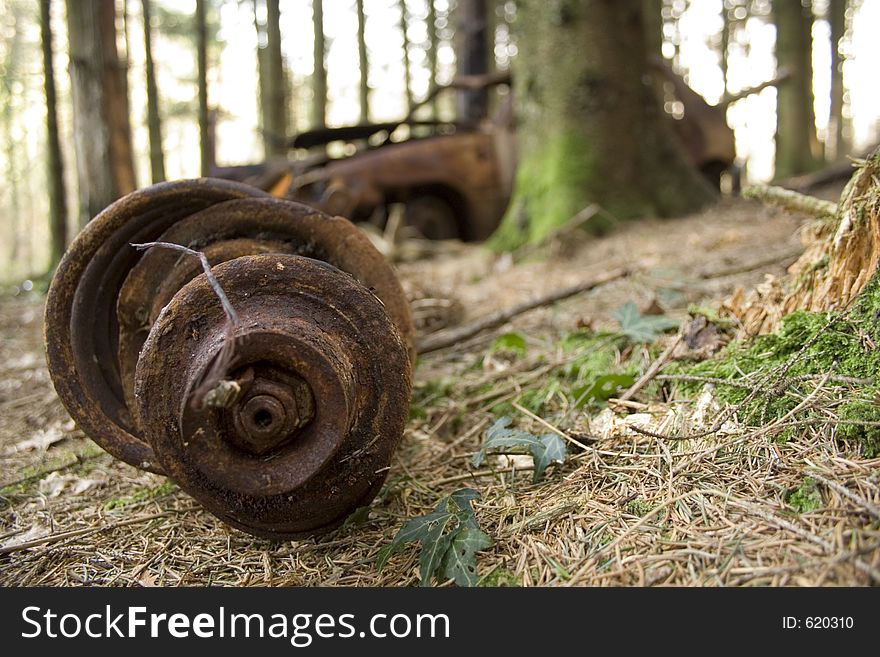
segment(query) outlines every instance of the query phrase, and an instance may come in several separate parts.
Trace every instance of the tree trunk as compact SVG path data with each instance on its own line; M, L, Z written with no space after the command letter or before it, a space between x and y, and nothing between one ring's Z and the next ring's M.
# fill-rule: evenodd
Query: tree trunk
M313 76L312 80L313 90L313 101L312 122L314 128L322 128L326 126L327 84L325 39L324 35L323 0L312 0L313 8L314 49L313 60Z
M726 2L722 2L721 11L722 24L720 38L719 51L719 66L721 70L723 83L723 93L727 94L729 86L728 82L729 72L729 66L728 53L730 45L730 39L732 26L730 18L731 11Z
M842 41L846 32L846 9L848 4L846 0L829 0L829 17L831 36L831 102L827 142L830 146L827 151L830 160L840 160L849 152L850 147L845 136L843 110L844 99L843 70L843 58L840 50Z
M40 0L40 20L44 78L44 88L47 112L46 120L47 134L47 181L49 204L50 254L49 270L53 270L62 257L67 245L67 211L63 164L57 120L57 105L53 55L53 41L51 27L51 0Z
M427 16L428 50L426 54L429 68L429 90L436 88L437 84L438 60L439 36L438 38L436 10L434 0L427 0ZM436 96L431 102L431 109L433 118L437 119L439 115L439 108Z
M4 70L0 80L3 86L2 107L2 118L5 141L5 160L6 167L4 185L8 190L9 198L10 225L7 230L11 232L10 262L16 264L25 258L21 256L26 250L26 225L22 220L20 192L21 177L20 173L21 169L18 157L19 140L16 136L13 125L14 116L18 108L13 83L20 79L19 66L23 36L21 6L16 4L12 8L10 20L11 34L5 53Z
M124 70L120 64L116 46L115 9L113 0L67 0L67 8L70 72L73 103L74 127L80 202L79 218L81 226L119 197L135 189L135 176L123 81Z
M264 149L267 158L287 155L288 110L286 88L281 42L279 0L265 0L266 13L265 38L265 46L259 45L258 59L260 80L262 128Z
M147 122L149 138L151 177L152 183L163 182L166 178L162 140L161 119L158 104L158 93L152 54L151 15L151 0L142 0L145 54L145 63L147 102Z
M360 108L360 121L363 123L369 123L369 66L365 36L365 15L364 11L363 0L356 0L356 8L358 24L357 34L360 78L359 94Z
M812 8L793 0L773 3L773 15L777 30L776 43L777 69L786 68L791 72L791 78L777 89L776 167L775 177L779 179L810 171L815 168L819 158L819 146L816 132L813 106L811 54L812 50Z
M409 52L410 43L407 30L408 14L405 0L398 0L400 16L399 28L402 34L403 43L402 50L404 69L404 81L407 111L411 112L414 105L414 100L412 92L411 67Z
M196 32L197 54L198 120L200 142L200 170L202 176L207 176L212 168L213 162L210 133L208 103L207 74L207 28L205 0L196 0Z
M457 34L459 51L457 58L457 70L459 75L484 75L488 73L490 52L488 31L487 0L461 0L458 6ZM481 90L462 90L458 92L458 120L467 123L477 123L488 115L488 90Z
M593 202L620 219L648 216L676 216L695 210L714 198L713 192L691 164L672 135L653 90L647 68L642 0L610 3L602 0L583 0L555 5L553 10L538 0L523 0L518 6L518 68L515 80L520 161L512 200L493 241L495 248L512 248L530 240L536 242ZM591 220L590 227L599 231L603 226Z

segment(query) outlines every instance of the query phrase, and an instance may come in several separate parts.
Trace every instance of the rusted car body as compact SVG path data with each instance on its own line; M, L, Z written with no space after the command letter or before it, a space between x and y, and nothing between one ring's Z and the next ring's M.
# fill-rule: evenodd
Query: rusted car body
M406 223L429 239L457 238L472 241L488 239L502 218L511 194L516 168L515 140L509 92L496 115L476 125L437 121L415 121L414 111L448 89L484 89L498 85L510 85L510 73L504 72L485 76L465 76L436 89L400 122L318 129L298 135L289 145L308 156L276 166L257 169L238 167L217 172L264 188L276 196L302 201L333 215L341 215L358 222L370 221L382 228L392 204L403 204ZM726 103L712 107L665 64L655 65L657 75L672 86L672 92L684 107L683 116L672 124L691 160L716 187L723 171L730 171L736 157L733 131L726 123ZM335 142L348 144L341 157L329 157L327 146ZM748 90L737 95L737 99L752 91Z

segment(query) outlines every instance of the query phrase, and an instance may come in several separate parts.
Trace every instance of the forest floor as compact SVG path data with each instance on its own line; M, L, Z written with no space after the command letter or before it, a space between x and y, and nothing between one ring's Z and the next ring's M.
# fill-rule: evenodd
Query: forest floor
M385 486L366 514L319 539L280 543L257 539L227 527L163 477L143 472L110 457L75 428L55 395L43 361L41 296L1 298L0 314L0 585L418 585L420 549L411 543L378 568L377 555L407 520L431 511L441 497L465 486L477 490L476 519L495 544L476 555L481 585L866 585L880 582L880 462L841 442L827 426L801 425L780 440L780 425L745 426L734 413L716 431L706 432L722 409L711 387L687 396L671 382L661 398L647 389L628 402L573 404L571 390L585 370L568 377L573 363L641 374L671 340L672 334L650 347L610 338L601 355L594 339L579 350L576 339L619 329L613 313L628 302L684 323L692 306L715 307L739 287L752 288L768 275L780 276L800 252L799 229L805 220L737 199L727 199L703 213L673 221L648 221L622 225L601 239L571 234L517 260L463 245L440 250L433 258L397 266L424 326L454 325L623 266L634 274L559 303L517 317L505 326L419 358L411 417ZM566 462L552 466L533 484L531 457L490 455L479 468L471 464L487 429L505 414L519 430L565 435L569 447ZM639 432L666 434L687 424L695 438L675 441Z

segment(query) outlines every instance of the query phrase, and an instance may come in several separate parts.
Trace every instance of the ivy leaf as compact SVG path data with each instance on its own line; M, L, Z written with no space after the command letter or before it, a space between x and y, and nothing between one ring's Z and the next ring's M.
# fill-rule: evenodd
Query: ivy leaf
M475 566L476 558L476 552L490 547L494 544L491 538L477 527L466 526L456 533L445 555L443 562L443 568L444 576L454 580L458 586L476 586L478 579Z
M421 543L420 564L420 577L422 586L430 586L433 578L448 577L454 579L459 586L470 586L476 584L476 553L493 545L492 539L480 530L471 502L479 497L479 493L472 489L461 489L440 500L435 510L422 517L411 519L400 529L391 542L380 550L377 560L378 569L383 568L392 554L399 551L409 542Z
M505 416L496 421L487 431L482 447L472 460L473 467L479 467L484 461L488 450L502 450L507 448L524 447L529 448L536 442L536 437L526 432L508 428L512 418Z
M567 454L565 444L560 437L555 434L545 434L541 436L536 436L527 432L508 428L511 421L510 417L502 417L488 429L482 447L472 460L473 466L478 467L484 462L486 455L489 449L502 454L511 449L524 448L531 454L534 460L533 483L541 480L548 465L552 463L563 463Z
M438 522L432 525L425 536L421 540L422 547L420 557L420 577L422 586L430 586L432 576L439 567L452 541L453 537L458 532L446 533L447 527L457 519L454 514L448 513Z
M534 445L530 450L534 459L533 484L541 480L547 467L552 463L563 463L567 455L566 445L562 438L555 434L544 434L538 438L538 445Z
M635 343L650 343L657 339L661 334L670 329L678 326L678 322L667 317L651 315L642 315L639 311L634 302L630 301L614 311L613 315L620 325L622 334Z

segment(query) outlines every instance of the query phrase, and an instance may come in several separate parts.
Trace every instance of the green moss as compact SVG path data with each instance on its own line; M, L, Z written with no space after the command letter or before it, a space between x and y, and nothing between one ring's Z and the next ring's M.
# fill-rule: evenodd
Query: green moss
M478 584L479 587L520 587L522 584L520 579L510 570L501 567L497 567L481 578Z
M512 250L524 244L537 242L565 223L591 202L590 191L596 180L597 166L591 149L583 136L576 131L563 131L547 138L539 148L529 154L518 167L515 184L515 192L500 226L487 244L492 249L498 251ZM595 217L587 224L588 230L596 234L606 231L610 226L610 220L604 215Z
M873 457L880 454L880 427L863 424L846 424L845 421L856 422L880 421L880 412L874 400L880 398L880 283L876 276L858 297L851 311L845 313L818 313L799 311L786 316L779 331L750 341L731 343L717 358L696 364L673 364L666 372L738 381L745 375L766 372L783 365L791 364L786 376L822 375L832 370L834 375L862 379L872 379L872 383L855 387L855 393L837 407L836 411L842 422L838 427L838 437L860 444L866 456ZM806 382L791 388L802 395L787 394L784 390L763 390L742 408L740 419L746 422L769 422L790 412L809 391L811 384ZM716 391L722 401L735 405L743 401L752 390L720 385ZM685 393L695 393L703 386L699 382L682 384ZM811 343L804 353L799 354L807 343Z
M785 502L794 510L798 513L807 513L813 511L822 507L823 503L822 497L815 480L807 476L796 489L788 493L785 497Z
M640 498L636 498L626 503L626 510L629 514L641 517L645 515L651 511L653 507L646 501Z
M131 495L112 499L105 503L103 508L105 512L123 509L134 504L162 497L168 495L177 490L177 486L171 480L167 480L155 487L141 489L136 491Z

